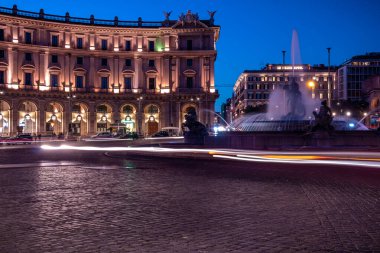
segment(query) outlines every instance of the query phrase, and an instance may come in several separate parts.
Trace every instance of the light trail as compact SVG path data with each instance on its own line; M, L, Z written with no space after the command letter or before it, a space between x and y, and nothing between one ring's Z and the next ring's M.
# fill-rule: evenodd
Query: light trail
M342 160L342 158L338 158L337 160L329 160L299 159L299 157L295 159L271 158L261 156L241 155L234 156L218 155L213 155L213 157L225 159L229 159L236 160L252 162L269 163L277 163L306 164L329 165L353 166L370 167L380 168L380 162L368 161L367 163L364 159L360 161L347 159L348 160Z
M73 146L67 145L55 146L43 145L40 147L44 150L70 150L93 151L116 151L135 152L165 154L163 153L178 154L185 154L197 157L197 155L206 155L206 157L212 158L236 160L250 162L293 164L308 164L329 165L350 166L373 167L380 168L380 153L376 152L365 152L343 151L338 152L314 151L295 152L267 151L234 150L222 149L207 149L185 148L177 148L145 147L105 147L83 146Z

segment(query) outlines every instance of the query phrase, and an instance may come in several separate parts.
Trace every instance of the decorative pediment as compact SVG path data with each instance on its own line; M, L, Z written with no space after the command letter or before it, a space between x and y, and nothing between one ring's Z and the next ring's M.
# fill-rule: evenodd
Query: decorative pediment
M22 65L21 68L23 70L34 70L35 68L34 64L30 63L26 63Z
M8 63L4 61L0 61L0 69L3 70L7 69L8 65Z
M49 71L61 71L61 67L56 65L52 65L54 66L50 66L49 69L48 67Z
M192 69L188 69L186 70L182 73L186 76L194 76L198 73Z
M183 28L183 27L187 28L191 28L200 27L207 28L208 26L199 20L199 16L198 13L194 13L193 15L189 9L188 12L185 14L182 13L179 17L179 18L175 25L172 26L172 28L176 28L179 27Z
M144 73L149 74L156 74L159 72L154 68L148 70Z
M134 74L135 72L133 69L129 68L124 68L122 71L123 74Z
M108 66L104 66L100 67L97 71L99 73L110 73L110 67Z
M86 69L80 66L75 66L75 69L74 67L73 72L77 72L78 74L78 72L82 73L86 73L88 71Z

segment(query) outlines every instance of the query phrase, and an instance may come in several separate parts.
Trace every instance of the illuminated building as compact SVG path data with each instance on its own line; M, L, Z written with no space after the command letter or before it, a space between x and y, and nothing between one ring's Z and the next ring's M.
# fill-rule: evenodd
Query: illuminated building
M343 63L339 68L337 72L337 81L336 98L339 100L348 100L352 101L363 100L363 96L362 89L366 87L362 87L362 83L366 80L372 76L376 75L380 75L380 52L376 53L369 53L365 55L361 55L355 56Z
M170 20L170 13L165 13L165 20L157 22L144 21L140 18L136 21L106 20L100 20L93 18L76 18L69 15L61 16L47 14L42 10L38 13L18 10L15 5L13 8L0 8L0 85L1 135L7 135L22 132L47 134L72 132L78 135L90 135L103 131L123 129L149 135L166 126L180 126L189 107L194 107L201 122L210 125L213 121L214 103L218 96L214 81L214 62L216 58L215 44L219 36L219 26L214 25L213 13L208 20L200 20L197 15L189 11L175 20Z
M276 64L268 64L266 67L260 70L246 70L242 73L240 75L234 86L232 102L230 108L232 111L233 118L235 118L246 111L248 106L252 109L265 105L269 102L269 98L272 91L277 88L289 83L293 78L301 86L307 87L310 93L310 96L316 99L327 100L328 96L328 67L324 65L316 65L312 66L308 64L298 65L294 65L294 73L292 65ZM330 78L332 85L334 88L336 67L330 67Z
M363 87L362 91L364 96L369 104L369 106L368 111L364 111L361 116L364 118L364 123L370 128L374 129L378 129L380 126L380 75L376 75L371 77L364 81L363 82Z

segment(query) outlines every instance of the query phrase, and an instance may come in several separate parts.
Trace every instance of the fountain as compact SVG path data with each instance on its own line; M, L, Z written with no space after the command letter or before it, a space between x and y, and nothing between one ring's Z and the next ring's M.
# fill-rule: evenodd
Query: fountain
M291 53L293 74L288 83L283 83L272 92L270 96L267 112L253 115L243 115L230 124L235 131L225 132L216 136L209 136L205 138L205 144L214 147L237 148L255 149L299 147L348 147L369 146L380 147L380 135L375 132L371 132L361 123L353 119L337 117L332 120L331 112L323 100L321 107L319 107L321 100L312 98L305 87L299 85L296 80L294 73L294 66L301 63L301 59L297 32L294 29L292 37L292 48Z
M267 113L252 115L245 115L239 118L233 125L234 128L244 131L305 131L310 128L311 120L313 116L312 112L319 106L320 100L311 98L304 86L299 85L295 79L294 72L294 66L302 63L300 54L298 36L297 32L294 29L292 36L291 59L293 74L290 78L289 82L285 82L279 85L271 94L269 100Z

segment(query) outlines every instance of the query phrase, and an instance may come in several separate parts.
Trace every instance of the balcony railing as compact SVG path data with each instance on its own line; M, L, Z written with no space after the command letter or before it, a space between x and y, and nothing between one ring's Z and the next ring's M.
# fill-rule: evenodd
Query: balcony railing
M145 27L149 28L162 27L167 23L166 21L162 22L163 21L143 21L140 17L138 21L119 21L117 17L113 20L109 20L95 19L93 15L89 18L71 17L67 12L65 16L54 15L50 14L45 14L42 8L39 13L21 10L18 9L16 5L14 5L13 8L0 7L0 14L4 14L9 15L21 17L37 19L51 21L68 23L90 25L106 26L123 27ZM177 21L168 21L172 26Z

